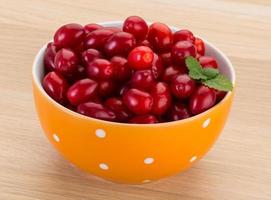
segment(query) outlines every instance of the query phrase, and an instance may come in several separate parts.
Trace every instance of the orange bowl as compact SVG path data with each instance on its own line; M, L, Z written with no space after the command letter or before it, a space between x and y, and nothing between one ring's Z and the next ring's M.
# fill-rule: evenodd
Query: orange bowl
M190 118L178 121L156 124L127 124L111 122L91 118L81 115L66 108L56 102L47 95L42 86L41 82L44 75L43 62L44 53L46 45L41 48L36 57L33 66L33 90L36 108L40 121L42 127L49 140L58 151L68 160L80 169L95 175L114 182L134 184L139 184L155 180L178 173L190 167L197 161L202 158L214 143L222 130L227 118L231 105L233 96L233 92L229 92L222 101L212 108L200 114ZM228 77L235 85L235 73L232 65L228 58L219 50L208 42L204 40L206 47L206 55L214 56L217 60L219 65L219 70ZM120 27L123 22L100 23L105 26L113 26ZM173 32L178 29L172 28Z

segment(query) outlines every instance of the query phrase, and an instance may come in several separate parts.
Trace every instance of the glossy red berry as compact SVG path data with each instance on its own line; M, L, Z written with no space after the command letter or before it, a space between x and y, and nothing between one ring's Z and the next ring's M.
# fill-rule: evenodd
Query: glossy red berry
M163 53L159 55L162 61L164 66L166 67L172 65L172 61L171 52L166 52L164 53Z
M89 24L85 25L84 28L85 34L88 35L89 33L94 31L98 29L102 29L104 27L98 24L92 23Z
M85 34L83 27L79 24L71 23L73 24L67 24L63 26L60 27L56 32L54 36L54 44L59 48L73 48L77 46L84 40Z
M44 58L44 63L46 71L49 72L55 70L55 66L54 61L56 53L57 53L57 49L55 45L51 42L50 43L49 42L45 51Z
M202 67L205 68L212 68L217 69L218 67L217 60L216 62L215 58L208 56L201 56L200 58L199 56L199 61Z
M136 89L131 89L129 90L123 94L123 102L128 109L132 112L138 115L143 115L148 114L151 110L153 102L153 100L150 94L146 92Z
M178 65L183 66L181 65L185 65L185 58L189 56L191 56L195 57L196 55L196 49L194 45L189 41L180 41L173 45L171 53L173 62Z
M189 101L189 109L191 113L195 115L203 112L215 105L216 101L216 94L214 90L205 86L202 85L197 88L191 97Z
M90 32L86 37L85 42L85 46L87 49L91 48L99 50L103 50L104 45L106 41L113 33L111 30L105 29L97 29L97 30Z
M88 79L83 79L76 82L69 88L67 93L67 97L69 101L72 105L78 105L89 101L96 96L97 92L97 89L98 85L96 81L92 80L87 78Z
M84 67L80 65L79 64L76 68L75 72L73 72L73 73L66 76L65 77L68 81L69 83L73 83L77 81L82 79L87 78L85 67Z
M128 57L128 61L129 65L132 69L139 70L149 69L151 67L154 56L154 54L152 50L148 47L144 46L137 46L139 47L135 47L129 54Z
M166 83L162 82L157 82L153 87L151 93L152 98L153 96L153 100L152 113L157 115L161 115L165 113L169 108L171 105L171 95L169 86Z
M82 51L81 57L81 61L84 66L86 66L90 63L95 59L97 58L101 58L102 56L102 55L98 50L94 49L89 49L85 50L83 53Z
M99 97L106 97L110 96L115 93L115 92L117 88L117 87L116 83L111 80L101 80L100 82L99 80L98 91Z
M62 75L67 76L71 74L76 71L78 63L78 58L77 56L72 50L63 48L64 49L59 50L56 54L54 62L55 66L57 71L61 73Z
M65 103L66 99L66 92L68 88L68 84L67 82L62 75L54 71L50 72L43 78L43 87L47 94L56 101L61 104Z
M204 40L199 39L201 38L196 38L194 42L195 47L197 52L200 56L204 56L205 52L205 45L203 41Z
M189 112L188 107L184 104L180 102L176 103L170 108L170 109L167 115L168 122L169 121L175 121L185 119L190 117L191 116Z
M173 36L171 31L169 27L166 25L162 23L160 23L156 22L158 23L153 23L149 28L148 36L147 37L150 42L155 50L158 52L162 52L169 51L172 45L173 41Z
M136 39L139 40L143 40L145 39L148 32L148 26L147 24L141 17L137 16L130 16L124 21L123 26L123 31L133 34Z
M153 48L150 42L146 39L142 41L138 41L136 46L146 46L152 49L153 49Z
M151 65L151 70L154 78L157 80L161 79L162 75L163 77L164 70L164 66L162 61L160 57L159 55L158 57L158 55L154 53L154 57Z
M95 118L108 121L114 121L116 120L116 116L114 112L110 110L101 104L92 102L89 102L85 103L78 105L77 110L77 112L83 115L84 115Z
M170 83L172 81L173 77L174 77L179 74L183 74L187 73L187 68L184 66L180 66L172 65L168 67L167 67L164 72L163 77L164 78L162 78L164 82Z
M159 122L157 118L153 115L138 115L140 116L136 116L132 118L129 122L135 124L150 124L157 123Z
M112 97L105 101L105 106L111 110L116 114L117 121L121 122L125 122L131 117L131 113L130 112L125 106L120 98Z
M195 88L196 84L197 83L186 74L181 74L176 76L172 79L172 80L170 84L171 91L174 96L180 99L183 99L189 97L193 92Z
M216 96L216 102L219 102L226 96L227 92L223 91L221 91L215 90Z
M76 54L80 55L85 49L84 42L81 42L80 44L72 49Z
M118 55L119 56L127 56L127 55L131 49L135 46L136 42L134 37L132 34L124 32L117 32L108 38L104 45L104 51L107 56L110 57Z
M155 79L154 78L151 70L139 70L134 73L131 79L131 81L130 83L132 88L135 88L140 89L146 91L150 90L154 84L155 83Z
M114 80L121 82L129 80L131 76L132 72L131 68L130 67L126 58L118 56L115 56L110 59L113 69L113 76Z
M95 59L95 60L88 64L87 69L87 73L89 78L96 80L107 80L112 78L113 76L113 68L111 64L108 60L104 59Z
M188 30L184 29L182 30L180 30L174 33L173 37L174 43L176 43L180 41L190 41L190 42L194 43L195 39L195 38L192 32Z

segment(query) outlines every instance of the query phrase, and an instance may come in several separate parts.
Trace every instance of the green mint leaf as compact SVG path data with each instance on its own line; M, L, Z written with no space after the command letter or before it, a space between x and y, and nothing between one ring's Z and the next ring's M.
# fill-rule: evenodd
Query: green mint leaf
M186 56L185 62L187 67L189 71L189 75L192 79L199 80L204 79L202 80L207 80L208 77L207 76L203 74L203 70L200 64L194 57L190 56L188 56L187 58Z
M207 80L203 80L203 84L204 84L209 87L212 88L222 91L232 91L233 87L232 82L227 78L223 75L222 74L218 74L215 78Z
M208 79L212 79L216 77L219 73L219 71L218 70L213 68L207 68L209 67L201 69L203 70L203 73L206 77L207 76Z

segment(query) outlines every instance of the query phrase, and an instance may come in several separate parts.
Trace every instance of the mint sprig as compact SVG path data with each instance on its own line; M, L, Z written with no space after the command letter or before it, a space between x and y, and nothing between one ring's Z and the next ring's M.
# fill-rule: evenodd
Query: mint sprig
M185 61L186 65L189 71L189 76L193 79L200 81L205 85L211 88L222 91L232 91L233 87L232 82L226 77L220 73L219 72L217 69L209 68L202 68L202 67L198 61L194 57L190 56L185 59Z

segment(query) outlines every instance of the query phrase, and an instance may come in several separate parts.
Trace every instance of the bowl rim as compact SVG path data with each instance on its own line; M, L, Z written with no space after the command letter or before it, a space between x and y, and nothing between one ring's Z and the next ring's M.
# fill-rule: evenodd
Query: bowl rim
M138 124L124 123L107 121L94 118L83 115L69 109L53 100L45 91L42 86L42 81L39 81L38 76L39 76L38 71L38 63L41 59L43 60L45 50L47 46L47 43L41 47L35 57L32 66L32 76L33 82L37 87L37 88L45 98L53 104L64 112L73 116L81 118L88 121L95 121L99 123L102 123L110 125L136 127L134 126L143 127L149 127L170 126L178 124L186 123L194 120L199 119L207 115L218 107L224 102L232 95L233 91L227 92L227 95L217 104L211 108L201 113L191 117L184 119L175 121L165 122L150 124ZM206 44L220 55L225 62L229 69L233 86L233 90L234 90L236 83L236 76L234 68L231 62L227 56L220 50L212 44L205 39L201 38L204 42ZM119 26L123 24L123 21L107 21L105 22L96 23L103 26ZM174 26L168 26L174 32L181 29ZM152 23L148 22L149 26Z

